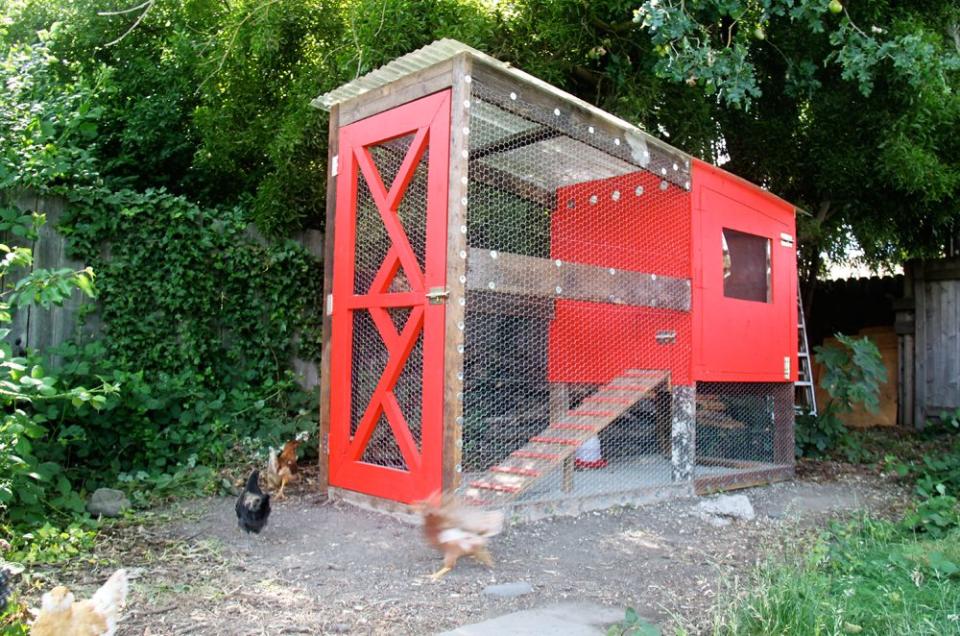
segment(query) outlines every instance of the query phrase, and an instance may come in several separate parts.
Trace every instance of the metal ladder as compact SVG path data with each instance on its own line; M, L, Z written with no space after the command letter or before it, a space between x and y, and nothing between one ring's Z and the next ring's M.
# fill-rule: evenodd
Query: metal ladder
M798 378L795 384L795 413L800 414L806 412L815 416L818 414L813 379L812 366L808 342L804 311L801 295L798 290Z

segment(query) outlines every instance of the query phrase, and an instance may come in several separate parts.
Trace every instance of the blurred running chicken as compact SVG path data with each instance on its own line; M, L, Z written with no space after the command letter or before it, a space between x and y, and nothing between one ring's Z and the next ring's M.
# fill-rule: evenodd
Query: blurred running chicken
M267 468L265 476L268 487L275 491L276 500L284 498L284 489L287 483L294 482L298 479L297 449L301 443L298 435L297 439L286 442L279 456L273 448L270 449Z
M89 600L75 601L74 596L66 587L59 586L42 596L40 613L30 629L33 636L113 636L117 629L117 616L121 607L125 602L128 590L128 583L126 571L121 569L115 572Z
M428 542L443 553L443 567L430 577L436 581L452 570L460 557L471 556L489 567L493 566L492 558L486 547L490 537L499 534L503 528L504 514L500 511L485 511L466 507L452 494L436 493L426 500L417 504L415 508L419 510L423 518L424 532Z

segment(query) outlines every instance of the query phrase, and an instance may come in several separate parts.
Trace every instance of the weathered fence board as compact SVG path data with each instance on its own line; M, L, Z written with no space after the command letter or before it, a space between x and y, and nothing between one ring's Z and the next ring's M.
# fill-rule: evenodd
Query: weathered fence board
M939 416L941 411L960 409L960 258L955 257L942 260L910 263L905 269L907 276L904 288L904 298L896 305L897 315L896 326L904 361L900 368L901 425L922 428L927 419Z
M45 350L81 335L85 337L98 333L99 327L95 314L88 315L84 325L80 326L77 319L85 304L94 302L79 292L74 292L61 306L48 309L31 306L15 311L7 340L16 351L26 349ZM63 199L44 197L29 193L20 193L12 198L12 203L23 212L40 213L46 215L46 223L41 227L35 240L31 241L12 235L3 236L3 241L20 246L32 248L34 257L30 270L17 272L4 281L5 286L14 284L28 273L40 269L54 270L64 268L79 270L86 266L81 262L68 258L66 240L56 229L65 211L65 205ZM58 363L56 358L50 362Z

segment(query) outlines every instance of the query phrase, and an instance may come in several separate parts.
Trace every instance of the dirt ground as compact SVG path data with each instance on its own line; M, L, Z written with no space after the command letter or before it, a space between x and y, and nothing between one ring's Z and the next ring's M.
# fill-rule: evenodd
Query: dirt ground
M760 562L787 545L794 546L833 518L865 510L882 515L901 509L906 498L903 489L877 475L831 467L785 483L745 491L757 512L756 520L715 528L698 517L698 499L666 502L640 508L624 508L515 526L491 544L496 566L491 570L467 560L437 584L426 577L439 566L439 556L421 540L420 529L384 515L322 500L312 493L299 493L276 505L268 527L261 536L241 537L236 527L233 499L211 499L184 503L146 524L115 528L100 543L96 564L46 572L44 586L63 581L82 593L90 592L119 564L131 570L135 580L119 633L133 635L202 634L430 634L518 610L567 601L583 601L616 608L634 607L644 616L662 625L681 624L694 633L704 630L717 597L729 596ZM493 598L483 593L486 586L506 582L528 582L534 591L515 598Z

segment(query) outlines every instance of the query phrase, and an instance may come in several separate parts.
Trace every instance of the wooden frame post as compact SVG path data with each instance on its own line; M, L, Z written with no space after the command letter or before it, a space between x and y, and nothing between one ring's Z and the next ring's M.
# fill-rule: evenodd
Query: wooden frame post
M322 346L320 366L318 466L319 471L318 484L321 491L327 495L329 487L330 376L330 347L332 310L334 233L336 202L336 172L339 137L339 106L335 105L330 110L329 115L326 208L325 225L324 229Z
M562 422L570 407L569 393L568 386L564 383L550 383L549 388L549 424L552 425L559 422ZM574 473L575 466L574 461L574 455L571 455L563 461L563 471L562 488L563 492L571 492L573 489Z
M672 390L672 423L671 442L672 452L671 456L672 478L673 482L689 482L692 486L695 476L695 423L696 417L695 386L675 385Z
M444 371L444 427L442 461L442 482L444 490L449 491L457 488L461 482L463 432L465 317L466 293L467 220L469 169L469 102L471 98L471 60L466 54L462 54L453 59L449 167L449 195L448 202L446 287L448 295L446 300Z

